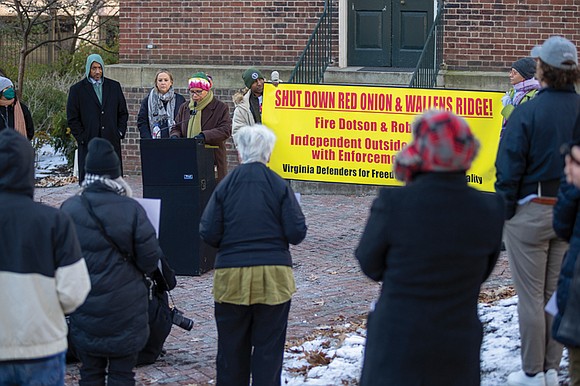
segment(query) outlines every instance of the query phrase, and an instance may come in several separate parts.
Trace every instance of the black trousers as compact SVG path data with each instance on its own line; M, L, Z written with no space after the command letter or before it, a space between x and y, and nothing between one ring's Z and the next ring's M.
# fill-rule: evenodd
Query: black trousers
M218 333L218 348L216 364L217 368L217 386L249 386L251 373L253 386L273 386L280 385L288 316L291 301L282 304L273 306L261 304L246 306L223 303L215 303L215 315Z
M82 386L101 386L105 385L112 386L116 386L135 385L134 373L133 370L136 365L138 353L120 357L107 357L97 356L83 352L78 352L82 364L80 368L80 380L79 384Z

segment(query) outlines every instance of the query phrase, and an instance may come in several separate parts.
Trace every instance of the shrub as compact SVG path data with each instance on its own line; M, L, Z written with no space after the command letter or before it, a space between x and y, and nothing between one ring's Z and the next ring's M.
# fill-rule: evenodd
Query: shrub
M78 81L79 77L71 74L60 74L57 72L44 72L43 74L35 77L26 77L24 91L23 102L27 104L31 112L35 126L35 139L33 143L36 148L40 148L44 143L48 142L53 146L55 150L61 152L66 158L68 162L68 166L72 168L74 161L74 152L76 148L76 142L68 127L66 115L66 107L68 90L72 84Z

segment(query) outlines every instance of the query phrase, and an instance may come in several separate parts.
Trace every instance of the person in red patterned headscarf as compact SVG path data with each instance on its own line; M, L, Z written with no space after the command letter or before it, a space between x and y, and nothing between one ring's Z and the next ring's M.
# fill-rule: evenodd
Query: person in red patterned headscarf
M490 275L500 253L504 213L503 200L495 194L479 192L467 185L466 173L478 151L478 143L463 119L448 111L427 111L413 123L413 141L397 154L394 169L396 178L406 182L406 186L383 188L373 204L367 224L355 253L363 272L372 279L383 283L381 294L369 316L364 361L360 385L380 385L480 386L480 350L482 339L482 326L477 313L478 296L481 284Z

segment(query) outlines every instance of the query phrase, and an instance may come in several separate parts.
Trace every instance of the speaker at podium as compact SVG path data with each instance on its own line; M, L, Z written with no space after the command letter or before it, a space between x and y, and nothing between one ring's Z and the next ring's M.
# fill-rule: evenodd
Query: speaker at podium
M143 197L161 199L161 206L159 230L159 241L162 249L177 275L197 276L212 269L214 265L216 249L203 242L199 235L199 223L201 215L216 185L214 166L214 150L206 147L203 140L190 138L186 139L140 139L143 191Z

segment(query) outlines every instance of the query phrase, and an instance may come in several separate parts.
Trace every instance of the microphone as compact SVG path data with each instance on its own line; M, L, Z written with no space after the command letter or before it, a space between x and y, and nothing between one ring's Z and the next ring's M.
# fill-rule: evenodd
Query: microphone
M175 122L170 129L170 131L176 128L179 128L179 130L182 123L187 122L191 119L192 116L194 120L195 119L197 112L196 108L197 106L197 101L194 101L193 109L190 110L190 118L188 118L178 122ZM171 138L182 138L175 135L171 136L169 137Z
M277 71L272 71L271 76L271 83L275 86L277 86L278 85L280 81L279 76L279 72Z

